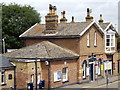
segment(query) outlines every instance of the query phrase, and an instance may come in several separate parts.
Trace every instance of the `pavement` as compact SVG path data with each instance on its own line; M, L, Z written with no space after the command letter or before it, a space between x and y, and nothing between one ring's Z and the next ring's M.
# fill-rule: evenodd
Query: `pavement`
M98 87L102 85L105 85L106 84L106 80L107 79L104 78L94 81L82 84L78 84L68 85L61 88L93 88ZM109 78L109 82L107 83L110 83L120 80L120 76L112 76L110 77ZM120 88L120 86L118 84L119 88ZM118 88L117 86L116 88Z

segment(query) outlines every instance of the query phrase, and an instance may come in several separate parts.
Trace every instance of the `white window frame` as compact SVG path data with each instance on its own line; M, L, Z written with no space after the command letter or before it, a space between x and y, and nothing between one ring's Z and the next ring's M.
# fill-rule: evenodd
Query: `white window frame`
M61 80L61 71L56 71L54 72L54 82L56 82ZM58 74L58 73L60 73ZM59 75L60 74L60 75Z
M5 71L2 71L1 74L1 84L6 84L6 80ZM2 80L2 78L3 78L3 79Z
M97 46L97 34L95 30L94 35L94 46Z
M37 76L37 84L39 84L41 79L41 75L40 72Z
M66 67L62 69L62 78L63 76L62 81L64 82L68 81L68 68ZM66 73L63 73L63 69L66 69ZM65 78L64 79L64 77L65 77Z
M87 68L86 67L86 63L83 63L83 79L87 78L86 77L86 72Z
M90 33L88 31L87 38L87 45L89 48L90 44Z
M115 48L115 32L113 31L111 29L107 31L105 31L105 52L114 52L115 50L114 49L112 50L112 48ZM109 35L109 39L110 39L109 43L111 45L107 46L107 35ZM112 36L113 36L113 39L112 39ZM114 44L112 45L112 44ZM113 41L112 41L113 40ZM108 50L107 50L108 49Z
M30 78L30 82L34 82L34 74L32 74Z

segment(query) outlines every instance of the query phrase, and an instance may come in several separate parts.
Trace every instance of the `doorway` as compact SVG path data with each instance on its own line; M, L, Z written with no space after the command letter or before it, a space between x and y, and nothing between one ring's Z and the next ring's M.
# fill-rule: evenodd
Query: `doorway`
M89 64L90 70L90 80L93 81L94 79L94 64L92 63L93 64Z

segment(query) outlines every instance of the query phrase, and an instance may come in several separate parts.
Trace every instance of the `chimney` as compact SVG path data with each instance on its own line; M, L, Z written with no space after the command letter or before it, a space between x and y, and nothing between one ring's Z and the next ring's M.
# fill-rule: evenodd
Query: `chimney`
M58 26L58 15L56 15L55 11L57 10L56 6L51 6L53 5L49 4L49 12L45 17L46 26L46 30L56 30Z
M67 20L65 16L65 11L63 11L62 13L61 11L61 16L60 23L67 23Z
M72 16L72 20L71 23L74 23L74 16Z
M90 14L92 13L92 9L87 8L87 11L86 22L93 21L93 18Z
M100 14L100 18L99 23L103 23L102 14Z

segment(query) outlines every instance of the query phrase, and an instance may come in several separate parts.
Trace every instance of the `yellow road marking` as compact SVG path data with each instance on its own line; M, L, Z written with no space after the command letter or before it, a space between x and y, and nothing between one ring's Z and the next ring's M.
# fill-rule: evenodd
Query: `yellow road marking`
M93 88L90 86L83 86L85 87L81 87L84 88Z

